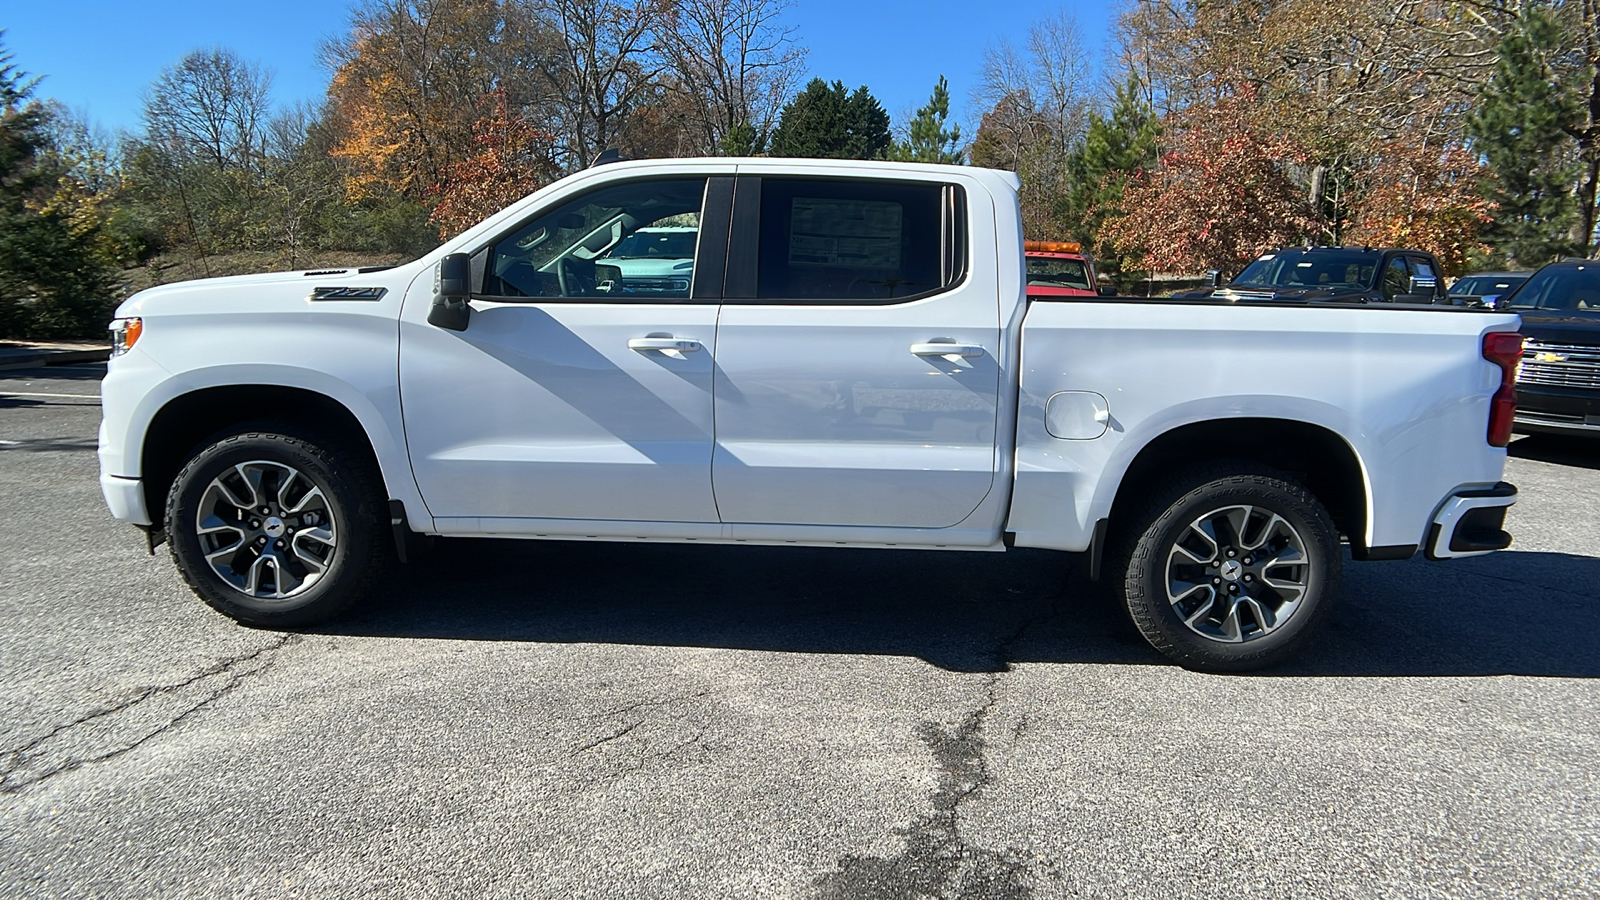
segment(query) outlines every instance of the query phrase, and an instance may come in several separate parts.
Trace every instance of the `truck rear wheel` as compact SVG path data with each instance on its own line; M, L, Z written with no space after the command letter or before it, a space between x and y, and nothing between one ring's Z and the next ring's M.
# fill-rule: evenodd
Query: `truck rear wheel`
M1341 559L1336 528L1323 505L1298 482L1261 468L1235 464L1200 468L1151 493L1131 519L1118 555L1126 605L1133 622L1153 647L1182 666L1205 671L1236 672L1269 667L1297 653L1324 621L1339 592Z
M219 438L196 453L177 475L168 494L165 525L174 562L187 583L209 606L241 623L259 627L297 627L329 619L347 610L369 590L387 563L381 482L371 465L330 436L294 434L294 427L267 425Z

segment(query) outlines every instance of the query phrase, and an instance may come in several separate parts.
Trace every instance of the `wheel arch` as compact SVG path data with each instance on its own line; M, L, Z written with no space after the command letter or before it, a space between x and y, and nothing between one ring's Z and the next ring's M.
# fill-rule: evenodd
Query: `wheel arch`
M162 528L167 493L178 471L207 438L246 423L266 419L302 422L337 436L375 468L388 496L397 497L395 481L385 470L368 428L346 404L322 392L290 384L221 384L191 390L168 399L152 416L141 441L139 467L147 507L154 527Z
M1237 460L1259 464L1298 479L1327 509L1339 531L1348 539L1357 558L1365 557L1370 516L1370 483L1358 452L1345 437L1325 426L1299 420L1265 417L1242 417L1191 422L1165 431L1141 447L1117 482L1116 493L1110 505L1109 525L1116 529L1127 517L1128 512L1167 472L1223 460Z

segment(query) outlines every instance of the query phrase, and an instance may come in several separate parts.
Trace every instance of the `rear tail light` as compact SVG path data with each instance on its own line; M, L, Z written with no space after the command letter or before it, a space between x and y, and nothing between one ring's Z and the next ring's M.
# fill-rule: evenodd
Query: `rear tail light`
M1499 332L1484 335L1482 349L1483 358L1501 368L1501 382L1492 399L1487 432L1487 441L1491 446L1504 447L1510 443L1516 406L1515 381L1516 371L1521 359L1523 339L1518 332Z

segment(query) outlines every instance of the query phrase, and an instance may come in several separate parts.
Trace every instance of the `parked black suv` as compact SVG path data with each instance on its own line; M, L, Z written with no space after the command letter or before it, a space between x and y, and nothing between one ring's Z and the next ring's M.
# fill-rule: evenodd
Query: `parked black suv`
M1517 380L1518 407L1514 423L1517 431L1579 434L1600 437L1600 260L1567 260L1543 267L1501 304L1502 309L1519 313L1523 319L1524 350Z
M1284 248L1261 255L1226 285L1173 295L1184 299L1198 299L1360 302L1448 303L1437 260L1430 254L1418 250L1357 247Z

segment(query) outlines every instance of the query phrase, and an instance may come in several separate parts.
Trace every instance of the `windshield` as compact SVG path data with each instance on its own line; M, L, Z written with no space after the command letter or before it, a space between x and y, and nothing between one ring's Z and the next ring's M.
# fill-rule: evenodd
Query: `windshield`
M1515 309L1533 309L1589 316L1600 316L1600 263L1549 266L1537 272L1510 298L1509 307Z
M1365 288L1371 285L1380 254L1376 251L1350 250L1286 250L1263 255L1246 267L1232 283L1238 285L1297 288Z
M1479 296L1504 296L1528 280L1528 276L1499 276L1478 275L1461 277L1447 292L1452 295Z
M616 259L637 259L652 258L675 259L690 259L694 256L697 233L692 228L679 231L639 230L622 240L606 257Z
M1026 261L1027 277L1027 284L1035 286L1076 288L1086 290L1090 289L1089 279L1085 263L1079 260L1043 257L1028 257Z

